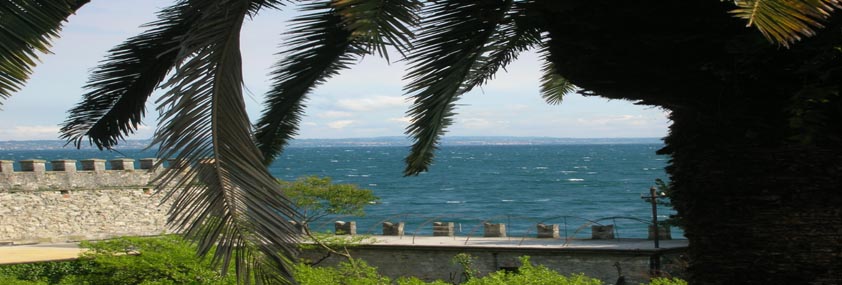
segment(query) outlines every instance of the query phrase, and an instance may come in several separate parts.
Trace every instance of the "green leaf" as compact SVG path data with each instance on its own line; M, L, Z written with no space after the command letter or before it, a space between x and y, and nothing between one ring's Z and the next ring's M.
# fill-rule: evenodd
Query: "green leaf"
M192 7L199 17L186 34L176 61L183 62L164 85L168 90L158 101L161 118L152 145L161 145L157 156L163 159L174 158L175 162L162 175L158 181L160 186L175 190L167 194L166 199L173 199L169 222L197 244L200 256L207 254L217 245L213 260L225 273L233 261L239 281L250 285L252 278L258 283L286 282L290 275L289 258L297 253L295 229L287 220L297 218L298 214L281 192L279 186L261 162L262 157L251 136L251 128L243 100L243 84L240 48L240 32L245 17L255 12L253 1L218 0L200 2Z
M405 77L412 82L404 89L413 99L413 104L408 113L413 120L406 132L414 141L411 151L405 160L407 164L404 175L415 175L426 170L432 162L438 140L452 122L456 99L466 91L462 84L476 73L476 67L494 41L494 36L498 31L498 27L505 23L510 10L513 5L513 1L480 1L467 4L462 1L437 1L427 7L416 47L409 57L410 72Z
M0 103L22 87L28 79L39 59L38 54L43 53L48 53L53 39L58 38L62 23L71 15L90 0L8 0L0 2Z
M754 26L769 40L787 47L791 44L799 40L804 36L808 37L814 35L817 28L823 28L822 22L828 18L833 10L840 8L840 0L738 0L734 2L739 7L731 11L735 16L747 20L747 26Z

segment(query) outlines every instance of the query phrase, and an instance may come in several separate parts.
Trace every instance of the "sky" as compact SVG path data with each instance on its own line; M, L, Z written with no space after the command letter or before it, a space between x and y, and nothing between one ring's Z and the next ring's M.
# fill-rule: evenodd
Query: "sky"
M445 136L523 136L584 138L664 137L669 123L664 109L635 105L631 102L568 94L561 105L547 105L538 92L541 61L535 53L527 52L486 85L461 97L454 122ZM58 139L59 125L67 118L67 111L79 102L89 73L106 55L110 48L143 31L142 24L155 20L155 11L172 4L173 0L97 0L85 6L65 24L60 37L53 43L52 54L44 55L27 85L0 106L0 140L43 140ZM350 69L333 78L310 93L305 116L300 127L298 138L352 138L390 136L402 136L409 121L405 113L410 105L403 93L405 66L372 56L365 58ZM271 84L268 75L274 63L281 59L276 53L283 48L285 26L290 18L299 13L292 7L286 7L284 11L266 11L249 20L242 29L242 46L247 110L252 121L256 121L262 110L263 95ZM144 125L128 139L145 139L151 137L157 123L154 94L148 105Z

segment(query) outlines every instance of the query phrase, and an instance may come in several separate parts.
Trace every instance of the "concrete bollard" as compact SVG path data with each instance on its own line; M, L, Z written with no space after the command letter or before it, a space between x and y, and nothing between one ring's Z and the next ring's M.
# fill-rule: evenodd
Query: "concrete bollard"
M13 164L14 162L10 160L0 160L0 175L4 174L8 174L11 175L14 171Z
M76 164L76 160L72 160L62 159L60 160L55 160L51 161L52 170L54 171L67 172L76 172L77 169Z
M454 230L454 223L452 222L434 222L433 225L433 236L453 236L455 235Z
M139 159L139 169L152 170L154 170L155 165L157 164L159 160L155 158L142 158L144 159Z
M29 160L21 160L20 162L22 171L27 172L45 173L46 171L46 165L45 167L46 162L45 160L31 159Z
M134 159L120 158L122 159L114 159L110 161L111 169L114 170L134 170Z
M597 240L602 240L613 239L615 238L614 231L614 226L612 225L606 225L602 226L598 225L595 225L591 226L592 235L592 239Z
M491 223L484 223L484 237L505 237L507 236L506 231L506 224L502 223L495 224Z
M347 222L341 221L336 221L335 224L335 234L338 235L356 235L356 222L354 221Z
M560 237L559 232L559 225L557 224L552 224L548 225L546 224L541 223L537 224L537 238L548 238L557 239Z
M101 159L86 159L79 161L81 162L82 170L87 171L97 171L97 172L106 170L105 165L105 160Z
M404 222L400 222L396 224L389 222L384 222L382 231L384 236L403 236L404 234L404 228L405 224Z
M671 231L669 226L661 226L659 229L659 240L671 240ZM655 234L655 227L649 224L648 229L648 239L650 240L654 240Z

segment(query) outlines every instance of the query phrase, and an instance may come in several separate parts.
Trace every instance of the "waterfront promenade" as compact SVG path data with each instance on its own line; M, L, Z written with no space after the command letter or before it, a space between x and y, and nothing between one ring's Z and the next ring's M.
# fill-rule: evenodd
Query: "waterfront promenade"
M594 240L588 239L576 239L572 240L556 239L545 239L510 237L496 238L458 236L454 237L410 236L372 236L373 240L364 243L376 246L389 247L448 248L457 248L481 250L486 249L537 250L544 249L556 251L589 251L593 252L602 251L654 251L652 240L638 239ZM78 243L43 243L41 244L15 245L0 246L0 264L10 264L70 260L76 259L82 251ZM687 246L687 240L667 240L659 242L661 249L666 250L680 249Z

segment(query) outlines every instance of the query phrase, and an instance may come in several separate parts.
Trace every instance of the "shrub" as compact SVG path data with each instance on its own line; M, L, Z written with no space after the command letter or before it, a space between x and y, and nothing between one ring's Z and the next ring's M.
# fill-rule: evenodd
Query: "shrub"
M469 280L463 284L470 285L563 285L599 285L603 283L600 280L587 277L581 274L568 276L562 275L541 265L537 266L533 266L529 260L528 255L521 258L521 265L516 272L500 271L494 272L482 278L474 278Z
M688 282L684 280L677 278L655 278L650 281L649 285L688 285Z

